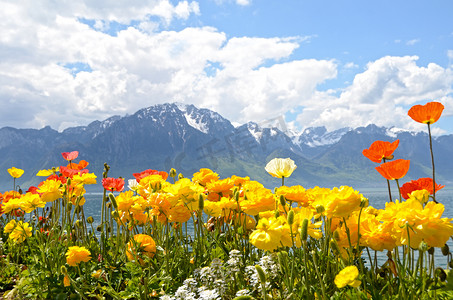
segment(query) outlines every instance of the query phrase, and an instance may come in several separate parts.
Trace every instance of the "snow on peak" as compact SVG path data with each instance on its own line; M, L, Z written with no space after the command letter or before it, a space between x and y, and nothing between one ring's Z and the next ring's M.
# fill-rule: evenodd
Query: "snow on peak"
M186 112L185 111L184 116L188 124L192 127L204 133L208 133L209 131L207 124L202 122L202 118L200 115L190 114Z

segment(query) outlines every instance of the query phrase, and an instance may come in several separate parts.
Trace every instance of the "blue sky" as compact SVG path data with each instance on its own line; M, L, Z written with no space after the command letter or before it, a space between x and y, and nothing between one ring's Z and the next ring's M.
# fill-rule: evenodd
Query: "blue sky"
M72 126L86 125L95 120L102 120L112 115L125 115L154 104L177 101L215 110L236 124L252 121L260 123L279 116L285 116L288 127L299 130L312 126L325 126L330 130L374 124L411 130L425 130L407 117L407 110L413 105L435 100L446 105L443 116L433 129L436 134L453 134L453 40L452 1L330 1L210 0L188 1L148 0L124 1L79 1L64 3L44 1L1 1L0 24L3 33L0 39L0 100L3 105L0 115L0 127L41 128L47 125L59 130Z

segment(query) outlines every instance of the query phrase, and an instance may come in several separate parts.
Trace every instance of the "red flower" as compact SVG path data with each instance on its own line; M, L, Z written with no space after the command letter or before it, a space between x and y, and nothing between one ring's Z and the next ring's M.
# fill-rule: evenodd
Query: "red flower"
M411 108L408 112L408 115L414 120L419 123L432 124L436 122L440 117L444 108L444 107L441 103L437 102L430 102L424 105L416 105L412 107Z
M168 173L163 171L160 171L149 169L146 170L139 173L133 173L133 175L138 183L139 183L141 179L151 175L159 175L164 179L162 180L166 180L168 176Z
M26 192L26 193L30 193L29 192L33 194L38 194L37 189L38 191L38 187L32 186L30 186Z
M410 194L414 191L419 190L423 190L423 189L427 190L430 194L433 194L433 182L432 178L420 178L416 180L413 180L402 185L400 189L401 194L404 199L408 199ZM435 190L436 192L446 186L444 185L436 184Z
M70 161L71 161L77 158L79 153L77 152L79 151L74 151L70 152L63 152L62 155L65 160Z
M399 179L405 176L409 169L410 164L410 160L399 159L397 160L384 163L379 166L375 168L383 177L389 180L392 180Z
M399 144L399 140L395 140L395 141L391 143L386 141L376 141L372 143L368 149L364 149L362 152L363 155L372 161L380 164L382 159L389 159L387 160L393 159L393 153L398 146Z
M124 179L120 178L114 178L108 177L110 178L104 178L102 179L102 183L103 187L107 190L121 192L124 188Z

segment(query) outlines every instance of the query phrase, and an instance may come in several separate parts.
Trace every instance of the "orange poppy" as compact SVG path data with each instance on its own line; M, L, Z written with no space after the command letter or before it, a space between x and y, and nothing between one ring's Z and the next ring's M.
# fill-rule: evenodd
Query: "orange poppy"
M399 179L405 176L409 169L410 164L410 160L399 159L397 160L384 163L379 166L375 168L383 177L389 180L392 180Z
M424 105L416 105L412 107L411 108L408 112L408 114L411 118L417 122L427 124L432 124L436 122L440 117L444 108L444 107L441 103L437 102L430 102Z
M372 143L368 149L364 149L362 152L363 155L372 161L380 164L382 159L389 159L387 160L393 159L393 153L398 146L399 144L399 140L395 140L395 141L391 143L386 141L376 141Z
M67 168L75 170L81 170L87 167L90 164L87 161L83 160L82 160L78 163L73 163L73 162L68 164L67 167Z
M431 194L433 194L433 182L432 178L427 177L429 178L420 178L416 180L413 180L402 185L400 189L401 194L404 199L408 199L410 194L414 191L419 190L426 190ZM435 190L436 192L446 186L444 185L436 184Z

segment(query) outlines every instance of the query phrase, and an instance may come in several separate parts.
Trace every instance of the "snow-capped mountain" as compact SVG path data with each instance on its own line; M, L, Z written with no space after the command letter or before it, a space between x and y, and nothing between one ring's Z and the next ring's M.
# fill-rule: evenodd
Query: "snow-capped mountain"
M9 185L10 179L6 169L13 166L27 170L22 179L26 185L36 182L35 175L38 170L65 164L60 152L79 150L79 159L85 159L91 164L87 167L101 177L105 161L111 166L109 175L131 178L132 174L149 168L168 171L172 166L189 178L202 167L212 168L224 177L232 175L249 176L266 184L276 184L274 179L264 171L265 164L274 157L290 157L295 160L298 167L287 183L294 184L327 186L344 184L366 186L375 185L382 180L374 169L375 165L360 153L375 140L401 140L394 157L412 160L408 178L428 177L431 163L426 133L413 133L394 128L386 128L373 125L353 129L345 128L329 132L325 127L306 128L301 134L277 128L267 128L251 122L235 127L230 121L213 111L179 103L167 103L144 108L131 115L111 117L103 121L95 121L86 126L69 128L60 133L48 127L39 130L31 129L17 129L6 127L0 129L0 171L0 187ZM449 159L453 145L453 135L437 137L434 142L436 162L437 177L442 184L453 180L453 162Z

